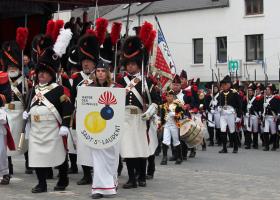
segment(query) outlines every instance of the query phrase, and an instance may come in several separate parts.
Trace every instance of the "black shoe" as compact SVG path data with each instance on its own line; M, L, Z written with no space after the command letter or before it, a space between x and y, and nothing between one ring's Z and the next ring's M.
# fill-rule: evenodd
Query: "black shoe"
M54 191L64 191L69 184L69 179L67 176L67 178L63 180L64 179L59 179L59 180L54 188Z
M195 151L191 151L190 156L189 154L189 158L195 158L196 154L196 152Z
M176 164L181 164L182 163L182 159L180 158L178 158L175 163Z
M88 185L92 184L92 180L84 178L83 178L77 182L77 185Z
M78 174L78 168L74 167L73 169L72 167L68 169L68 174Z
M245 145L245 149L251 149L251 146L247 145L246 147Z
M47 187L45 186L46 187L42 187L38 185L36 186L33 188L32 188L31 192L34 193L40 193L47 192Z
M153 175L151 175L147 174L146 176L146 180L150 180L153 179Z
M139 187L146 187L146 181L141 181L143 180L140 181L139 179L138 183Z
M165 156L164 155L160 164L161 165L167 165L167 157Z
M278 149L276 147L272 147L271 150L272 151L276 151Z
M238 153L238 149L235 149L231 152L234 153Z
M258 146L257 145L253 145L253 149L258 149Z
M214 142L210 142L208 145L210 148L210 146L214 146Z
M2 185L7 185L11 182L10 181L11 176L7 174L8 175L3 175L3 178L0 183Z
M92 199L100 199L104 197L104 195L99 193L95 193L97 194L93 194L92 197L91 195Z
M123 185L124 190L125 189L128 189L137 188L137 184L136 181L128 181L127 183Z
M169 158L169 161L176 161L176 160L175 156L173 156Z
M227 149L223 149L218 152L220 153L228 153Z
M269 151L269 147L268 146L264 146L266 147L262 150L265 151Z
M183 156L183 160L187 160L187 156Z
M25 170L25 174L33 174L33 170L30 168L29 168Z

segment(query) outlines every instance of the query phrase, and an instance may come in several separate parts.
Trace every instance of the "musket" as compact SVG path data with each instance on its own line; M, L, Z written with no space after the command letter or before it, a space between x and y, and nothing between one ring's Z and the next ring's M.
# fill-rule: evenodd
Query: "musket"
M22 130L20 134L19 145L18 143L17 150L19 151L23 150L23 148L25 140L25 130L27 123L29 119L30 118L23 120L23 125ZM30 91L28 98L28 102L27 106L25 110L27 112L31 111L30 110L32 99L33 94L35 91L36 80L37 81L33 76L32 89Z

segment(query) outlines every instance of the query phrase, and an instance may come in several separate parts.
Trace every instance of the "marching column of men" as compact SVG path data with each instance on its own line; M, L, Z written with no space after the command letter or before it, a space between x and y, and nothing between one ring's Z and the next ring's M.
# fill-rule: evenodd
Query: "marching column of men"
M129 178L122 188L127 189L147 186L146 179L152 179L155 171L155 153L157 146L162 147L163 156L160 165L168 164L168 149L171 145L172 156L169 160L179 164L186 160L190 149L190 157L195 157L197 145L202 145L202 150L206 150L206 144L204 138L198 144L190 145L181 134L183 121L196 124L201 128L200 133L206 129L209 135L209 146L222 145L222 149L218 153L228 153L228 136L233 145L233 153L237 153L241 140L240 133L244 132L245 144L245 149L258 149L260 136L265 151L269 151L272 144L271 151L275 151L279 146L279 129L280 97L276 93L276 88L274 84L249 83L246 93L240 86L234 89L230 76L226 76L220 83L209 82L205 84L205 92L200 81L188 80L187 73L183 70L180 75L175 75L170 86L165 90L157 87L157 82L146 73L151 49L141 37L141 29L139 35L128 37L124 40L121 49L117 49L111 44L113 36L108 34L102 41L94 31L90 30L79 39L77 46L68 49L66 70L71 71L71 80L62 70L62 58L68 44L58 45L62 37L71 39L71 30L62 28L59 35L52 37L46 33L38 35L33 39L31 53L36 67L29 81L22 75L21 54L17 42L5 42L2 47L2 56L5 72L0 72L0 166L1 184L9 184L13 170L10 156L25 154L26 173L31 173L34 168L39 183L32 189L33 193L47 192L47 178L52 176L52 168L56 167L60 173L54 191L64 191L69 183L68 174L78 173L78 165L82 166L83 176L76 184L81 185L92 185L92 199L115 196L118 188L118 176L121 172L122 158L126 164ZM122 138L117 145L107 149L98 150L91 148L83 143L76 134L76 102L78 86L83 87L121 87L126 89L125 106L125 126ZM115 75L117 80L112 79L110 69L114 62L113 57L117 57L125 72L121 75ZM20 134L24 129L26 141L19 151L16 147L20 141ZM190 127L187 133L196 133L194 127ZM71 166L67 167L69 158Z

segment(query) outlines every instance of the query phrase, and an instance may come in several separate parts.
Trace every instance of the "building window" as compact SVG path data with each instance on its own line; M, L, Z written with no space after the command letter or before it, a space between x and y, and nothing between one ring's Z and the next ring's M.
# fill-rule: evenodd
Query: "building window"
M259 34L257 35L247 35L246 38L246 61L250 61L263 60L263 34Z
M252 15L263 14L263 0L245 0L246 15Z
M199 64L203 63L203 39L193 39L194 55L194 64Z
M227 37L217 37L217 59L219 63L223 63L227 62Z

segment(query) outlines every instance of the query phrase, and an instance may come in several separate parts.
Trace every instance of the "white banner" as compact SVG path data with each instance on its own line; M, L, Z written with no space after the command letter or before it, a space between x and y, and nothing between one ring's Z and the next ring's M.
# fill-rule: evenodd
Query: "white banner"
M99 149L103 149L108 148L117 143L120 138L123 131L124 126L125 104L125 89L121 88L97 87L78 87L77 103L76 124L76 128L78 137L87 145L93 148Z

